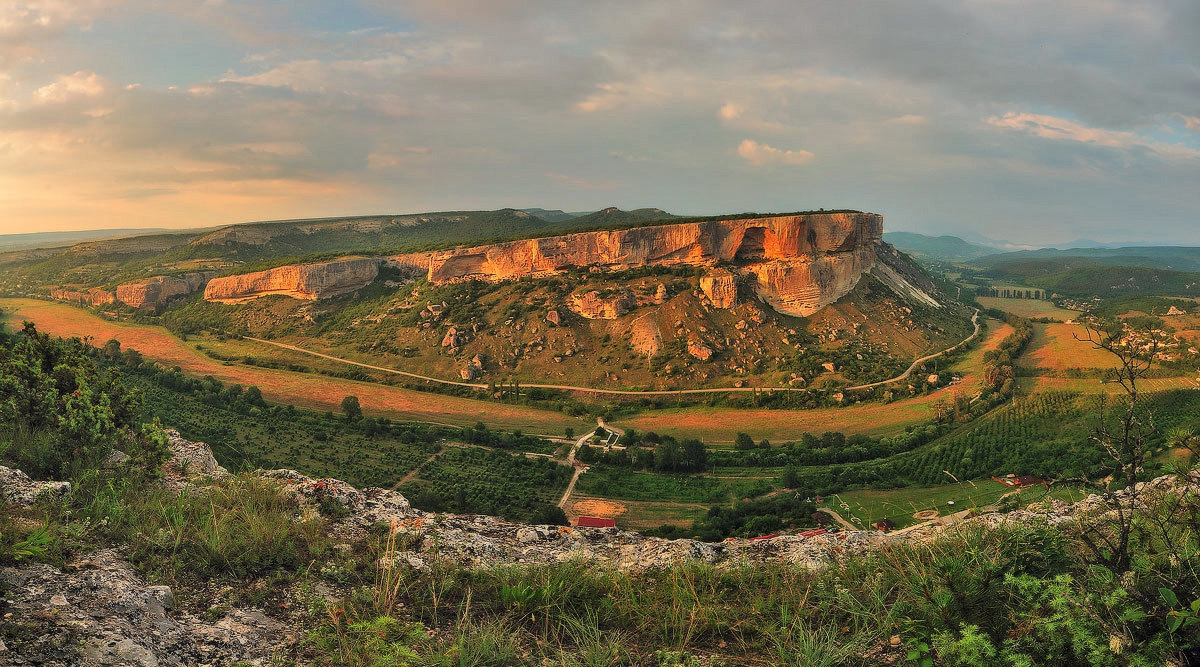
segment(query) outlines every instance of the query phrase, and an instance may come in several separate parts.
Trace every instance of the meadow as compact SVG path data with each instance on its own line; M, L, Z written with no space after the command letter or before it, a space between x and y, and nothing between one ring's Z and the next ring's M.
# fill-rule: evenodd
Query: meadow
M1061 321L1070 321L1075 319L1081 314L1078 312L1060 308L1054 305L1051 301L1035 299L1024 299L993 297L977 297L977 301L985 308L1002 310L1026 318L1048 318Z
M1017 366L1064 371L1069 368L1098 369L1115 367L1114 356L1106 351L1098 349L1091 343L1077 338L1087 338L1087 330L1083 325L1059 323L1048 324L1034 323L1034 337L1024 353L1016 362Z
M343 398L349 395L358 396L365 412L378 416L446 425L464 426L483 421L495 428L518 429L541 434L560 435L567 426L579 430L588 426L588 422L557 412L525 406L490 402L322 375L257 367L220 361L197 351L192 343L182 341L161 327L108 321L89 312L64 304L27 299L0 299L0 308L11 326L17 327L24 320L34 321L40 331L63 337L89 337L99 345L110 339L120 340L123 348L139 350L145 357L169 367L177 366L186 374L197 377L210 375L223 382L257 386L269 401L313 409L337 411Z
M1048 497L1064 500L1079 499L1084 494L1069 487L1054 487L1051 491L1041 485L1016 489L1005 486L989 478L982 478L958 483L928 487L912 487L900 489L861 489L846 491L826 497L819 507L832 509L856 526L868 529L877 521L886 518L892 520L896 528L902 528L925 521L914 517L917 512L936 511L941 517L967 510L979 510L996 504L1005 499L1011 499L1010 504L1023 507Z

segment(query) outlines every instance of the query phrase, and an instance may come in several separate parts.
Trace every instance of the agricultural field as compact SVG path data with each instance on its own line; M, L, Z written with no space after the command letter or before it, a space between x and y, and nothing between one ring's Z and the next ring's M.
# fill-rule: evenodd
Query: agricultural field
M1051 301L1046 300L991 297L977 297L977 301L986 308L993 308L1027 318L1048 318L1063 321L1070 321L1076 319L1081 313L1056 307Z
M886 518L892 520L898 529L922 522L930 517L919 519L913 516L919 512L937 511L937 516L945 516L966 510L978 510L995 504L1006 498L1022 507L1048 497L1063 500L1078 500L1086 494L1079 490L1068 487L1048 489L1041 485L1016 489L1005 486L989 478L931 487L913 487L890 490L860 489L834 494L824 499L819 507L832 510L854 525L868 529L877 521Z
M1059 323L1051 324L1034 323L1034 336L1023 355L1016 362L1016 366L1062 371L1071 368L1096 369L1111 368L1115 366L1115 357L1107 351L1096 349L1094 345L1086 341L1077 340L1076 337L1087 337L1087 330L1083 325Z
M596 465L581 476L575 488L580 495L625 501L688 503L711 505L728 503L740 498L758 496L773 489L771 480L749 479L730 480L708 475L668 474L636 471L608 466Z
M561 434L566 426L580 430L589 426L585 420L572 418L561 413L531 407L482 401L340 378L221 362L197 351L191 343L186 343L160 327L107 321L89 312L63 304L27 299L0 299L0 308L11 326L19 327L23 320L34 321L41 331L63 337L90 337L98 344L114 338L121 342L123 348L139 350L145 357L169 366L178 366L186 374L198 377L210 375L224 382L258 387L269 401L320 410L337 411L343 398L348 395L357 395L366 413L392 418L460 426L472 425L481 420L494 428L523 430L530 433Z
M620 528L630 530L645 530L668 525L689 528L694 520L705 515L709 509L708 505L697 503L659 502L620 500L573 494L567 508L568 517L589 516L614 518Z
M433 511L488 514L519 521L532 521L539 509L556 505L573 473L571 468L548 459L477 447L450 448L437 457L424 463L414 479L400 486L398 490L410 498L417 507Z

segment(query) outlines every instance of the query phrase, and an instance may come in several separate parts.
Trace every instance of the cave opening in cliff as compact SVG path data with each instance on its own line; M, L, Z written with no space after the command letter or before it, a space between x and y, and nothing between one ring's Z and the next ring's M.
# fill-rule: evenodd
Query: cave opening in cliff
M734 257L736 261L756 261L771 258L777 258L781 256L779 243L773 230L763 227L753 227L745 230L742 240L737 249Z

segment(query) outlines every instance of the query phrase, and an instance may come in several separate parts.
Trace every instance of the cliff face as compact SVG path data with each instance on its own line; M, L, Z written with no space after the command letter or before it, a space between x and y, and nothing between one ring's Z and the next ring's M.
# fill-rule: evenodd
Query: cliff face
M306 300L324 299L348 293L370 284L378 276L379 260L364 258L351 258L328 262L285 266L264 271L213 279L207 285L204 296L205 300L226 303L239 303L270 294L279 294Z
M84 305L98 306L105 305L112 303L116 300L113 292L99 288L92 288L85 292L70 290L62 288L56 288L51 290L50 294L51 298L62 300L77 302Z
M756 292L780 312L805 316L849 293L862 275L875 265L875 247L882 237L882 216L863 213L829 213L696 222L579 233L448 250L394 255L382 261L391 267L423 274L434 284L472 280L499 281L554 274L582 266L611 271L647 266L690 265L712 267L705 291L716 307L730 308L736 301L737 277L749 276ZM212 280L204 298L234 304L268 294L282 294L302 299L319 299L346 293L370 283L378 273L377 259L347 259L327 263L287 266L261 272Z
M200 289L214 276L215 272L208 271L190 273L179 276L157 276L129 282L118 286L116 290L116 300L135 308L154 309L172 298L189 294Z
M781 312L805 316L847 294L856 284L861 274L875 266L875 246L882 238L882 216L862 213L835 213L681 223L621 230L588 232L441 251L394 256L388 259L390 265L412 268L427 267L427 277L434 284L467 280L501 281L557 273L575 267L597 267L612 271L651 265L679 265L712 266L729 263L731 272L754 277L755 291ZM714 270L715 302L730 303L730 280Z

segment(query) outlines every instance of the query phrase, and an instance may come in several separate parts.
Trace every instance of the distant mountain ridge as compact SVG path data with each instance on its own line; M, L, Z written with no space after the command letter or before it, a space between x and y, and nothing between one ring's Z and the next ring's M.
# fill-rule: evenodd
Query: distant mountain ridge
M910 232L885 232L884 240L911 255L929 260L959 262L971 260L996 253L996 248L979 245L951 235L933 236Z
M42 232L7 234L0 234L0 252L20 250L66 246L85 241L137 235L154 234L169 231L163 228L147 228L143 229L127 228L68 231Z

